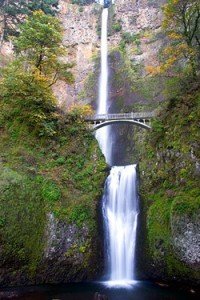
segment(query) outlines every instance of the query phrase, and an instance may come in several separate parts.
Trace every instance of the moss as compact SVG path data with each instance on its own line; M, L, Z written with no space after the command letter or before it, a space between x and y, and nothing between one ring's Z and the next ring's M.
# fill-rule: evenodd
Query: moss
M44 246L43 237L46 220L44 205L41 188L37 181L31 176L19 174L19 173L7 168L2 168L1 171L0 183L1 199L0 221L1 220L0 232L3 248L3 264L7 261L18 261L25 262L29 271L34 272L38 264L42 257L42 250Z
M88 227L88 234L91 241L96 231L96 212L97 202L100 198L105 178L105 170L106 164L94 137L87 128L82 119L76 116L72 116L73 120L68 117L58 116L58 128L55 137L44 138L30 133L26 126L15 128L17 134L13 134L10 130L2 129L2 141L0 146L1 160L0 192L1 190L0 233L1 243L3 251L3 258L0 264L8 265L12 259L13 263L13 270L17 264L19 269L27 270L34 276L42 258L46 242L44 237L45 229L47 225L47 213L54 212L55 217L69 223L76 223L80 228L83 224ZM83 250L82 255L86 255ZM91 256L90 252L87 256Z
M200 212L200 197L198 183L198 172L196 165L200 158L197 144L198 136L198 122L199 118L198 114L200 101L199 100L200 95L199 90L196 88L189 91L184 95L180 95L170 99L158 116L152 123L152 130L146 138L143 146L140 150L140 165L141 179L141 186L140 190L145 204L145 209L147 212L147 226L149 249L150 253L155 265L155 271L161 276L162 271L156 270L158 266L163 268L165 277L173 279L176 278L183 279L199 280L199 276L194 265L187 265L183 262L173 246L173 238L172 229L176 226L175 222L180 219L188 219L192 222L196 222L197 216Z
M186 215L190 217L192 217L198 213L199 211L200 213L200 193L198 188L196 188L188 191L186 191L179 193L179 195L173 199L172 210L172 214L175 216L181 216Z
M168 249L170 241L170 213L172 200L170 199L166 199L166 197L160 194L157 195L154 195L153 199L154 197L153 203L150 207L148 214L147 224L148 228L148 235L150 246L150 248L154 257L158 258L160 255L160 260L164 254Z
M181 262L179 258L174 255L174 253L168 253L168 255L166 257L166 261L167 271L169 275L173 278L175 277L175 278L180 276L180 278L186 277L187 278L199 278L199 272L195 270L191 270L191 268L182 262Z

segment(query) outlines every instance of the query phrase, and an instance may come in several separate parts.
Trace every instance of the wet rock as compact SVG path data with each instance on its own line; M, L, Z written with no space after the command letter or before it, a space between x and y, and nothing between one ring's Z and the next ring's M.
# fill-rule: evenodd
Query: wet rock
M197 213L195 217L191 218L187 216L172 217L171 223L172 231L172 241L174 249L179 258L183 261L188 265L192 266L197 269L200 268L200 225L199 214Z

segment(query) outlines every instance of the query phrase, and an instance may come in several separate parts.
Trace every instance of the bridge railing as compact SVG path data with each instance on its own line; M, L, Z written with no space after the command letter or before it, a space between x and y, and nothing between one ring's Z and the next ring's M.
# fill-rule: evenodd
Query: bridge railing
M136 113L130 112L132 113L126 113L108 114L98 114L91 116L86 117L86 121L100 121L111 120L128 119L148 119L156 116L156 113L154 112L142 112Z

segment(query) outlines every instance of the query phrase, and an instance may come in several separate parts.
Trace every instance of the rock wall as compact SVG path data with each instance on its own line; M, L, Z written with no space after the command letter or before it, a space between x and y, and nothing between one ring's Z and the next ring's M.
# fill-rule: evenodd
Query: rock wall
M193 265L196 269L200 269L200 227L199 212L197 211L193 218L192 218L188 216L182 216L176 217L172 216L171 220L172 242L174 249L178 256L181 260L182 261L188 265Z
M147 229L143 236L139 236L141 248L145 254L142 258L143 266L140 266L143 271L143 275L147 275L157 280L162 279L166 281L177 281L195 285L200 284L200 234L200 210L199 181L199 147L196 142L198 139L198 111L200 95L199 92L199 87L195 85L188 91L186 90L184 95L171 99L168 105L160 114L157 120L154 121L153 130L146 139L144 144L140 152L140 190L142 202L142 209L144 218L141 227Z
M157 53L160 48L162 44L162 40L158 36L161 30L162 14L161 8L165 1L161 0L160 1L136 0L124 0L120 1L115 1L115 17L117 21L119 21L122 27L122 31L119 33L115 33L110 39L110 48L115 47L119 45L123 32L134 34L141 34L140 42L141 52L137 54L135 47L131 44L126 46L128 56L130 60L135 60L143 65L145 70L145 66L152 65L150 64L156 65L157 61Z
M94 64L91 58L96 54L99 47L99 39L97 33L97 25L100 14L101 8L98 4L93 3L89 5L83 6L72 4L70 0L61 0L60 5L59 18L61 19L64 29L64 33L63 44L67 47L68 51L66 59L70 61L75 63L75 68L74 66L73 71L75 78L75 84L70 86L60 81L54 86L54 90L59 102L62 107L67 107L73 103L78 101L81 97L81 93L84 93L84 88L85 82L88 76L93 69ZM87 99L83 102L86 103Z
M90 95L93 88L89 84L91 91L87 92L88 81L91 81L91 77L95 77L94 85L98 83L98 76L95 69L95 58L100 56L100 19L102 7L97 3L90 3L84 6L80 6L75 4L71 4L71 0L59 0L59 10L58 15L64 27L64 32L63 43L67 49L67 55L65 61L74 62L73 72L75 76L75 83L69 86L60 80L54 87L54 91L57 97L59 105L63 108L67 108L73 103L79 101L86 103L93 100ZM111 52L113 48L118 48L123 38L123 33L129 33L132 35L139 35L139 46L134 43L126 44L126 56L129 62L133 62L139 64L142 70L140 75L145 76L149 75L145 68L149 65L157 65L157 54L163 43L163 37L160 31L162 16L161 7L165 0L156 1L140 0L121 0L123 1L116 0L114 5L110 9L110 27L116 22L120 22L121 26L121 30L117 32L113 31L109 38L109 48ZM12 43L4 42L1 48L1 65L5 65L12 57Z

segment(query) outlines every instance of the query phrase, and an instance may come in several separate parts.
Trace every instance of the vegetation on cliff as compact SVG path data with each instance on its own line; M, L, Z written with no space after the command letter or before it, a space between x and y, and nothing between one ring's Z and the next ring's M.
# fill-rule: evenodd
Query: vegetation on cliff
M158 264L163 263L166 268L166 276L182 278L187 278L189 271L191 279L199 279L198 270L198 258L195 259L195 253L188 253L189 257L185 258L182 252L177 250L176 244L178 220L185 219L185 230L182 224L182 230L186 232L194 221L196 227L198 227L198 222L196 217L199 216L200 210L199 177L199 144L198 146L199 135L198 130L200 95L199 91L195 88L187 92L187 94L170 100L166 108L154 122L152 131L148 136L144 150L146 159L141 155L140 170L142 174L141 191L147 211L147 224L149 245L149 249L153 258ZM182 248L186 248L190 246L183 243ZM198 235L194 243L198 243Z
M56 12L58 7L58 1L56 0L20 0L16 1L10 0L1 0L0 3L0 14L2 17L1 24L2 22L1 42L10 38L10 36L14 36L19 35L18 24L23 23L26 18L26 16L30 16L35 11L42 10L45 14L54 15L55 15Z
M1 72L0 87L0 124L1 138L0 151L1 155L0 164L1 173L0 182L1 201L0 206L0 249L1 255L0 266L1 282L6 284L14 282L18 284L22 281L22 277L35 278L39 265L43 262L48 242L46 231L48 227L48 217L50 212L57 221L61 220L66 225L72 224L78 228L87 227L87 238L83 244L72 245L73 253L80 253L84 256L77 269L85 270L90 262L93 247L92 240L96 233L96 215L98 201L100 197L105 176L105 163L103 157L93 136L83 121L83 117L92 111L87 107L73 107L67 115L56 107L56 100L50 87L60 76L69 83L73 83L73 77L69 70L71 65L62 63L59 56L63 54L64 50L61 44L62 38L62 29L58 20L39 11L34 13L21 27L19 37L14 41L16 52L16 58ZM71 273L76 274L77 270L73 268L73 261ZM69 253L64 258L68 259Z
M198 63L199 52L198 41L195 37L199 29L199 4L195 1L168 1L164 11L164 20L163 27L169 35L170 41L165 52L168 56L168 60L161 60L160 64L153 76L161 75L166 76L165 87L168 100L156 119L152 123L152 130L146 138L146 142L140 157L141 187L141 192L147 217L148 251L154 263L150 268L154 277L161 277L165 279L190 281L197 284L200 280L199 273L199 240L198 235L200 207L199 180L200 171L199 166L200 161L199 150L199 117L200 101ZM185 51L179 50L184 48Z

